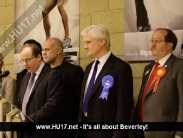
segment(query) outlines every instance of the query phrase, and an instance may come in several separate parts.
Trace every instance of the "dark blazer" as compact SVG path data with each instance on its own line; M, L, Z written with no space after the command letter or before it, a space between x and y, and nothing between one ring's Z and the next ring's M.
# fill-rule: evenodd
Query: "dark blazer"
M18 99L18 96L20 89L22 79L27 72L27 69L23 69L22 71L17 74L16 79L16 84L15 97L15 103Z
M35 122L56 122L60 121L59 114L60 107L62 94L63 90L63 79L61 74L55 70L50 68L49 65L45 64L43 68L36 81L31 94L28 102L27 105L26 113L29 118ZM26 72L22 79L19 92L18 99L16 105L21 111L21 109L25 91L30 77L30 73ZM29 137L47 137L60 136L55 133L54 133L42 131L43 132L39 132L29 133Z
M163 66L166 68L166 75L162 78L160 80L156 93L152 93L152 91L154 87L154 85L152 85L152 86L148 92L144 100L144 122L183 122L183 60L178 58L173 55L171 55ZM134 117L134 121L136 122L140 122L140 116L139 118L142 94L144 90L145 86L150 74L154 64L154 62L146 66L144 70L141 88L135 111ZM167 132L169 131L161 132L157 132L153 131L149 132L146 131L144 132L145 138L174 138L175 134L181 137L183 137L183 132ZM133 133L135 134L135 138L140 138L140 133Z
M78 122L79 106L81 94L81 88L84 75L84 73L83 69L79 66L74 65L69 63L65 61L63 61L61 65L56 67L55 69L61 73L59 74L62 74L64 81L64 88L60 106L60 117L62 122ZM74 138L76 134L76 132L74 131L67 131L67 132L62 130L62 137L65 138Z
M87 122L129 122L133 103L133 80L131 67L125 62L111 54L104 65L96 80L92 91L91 94L88 105L88 109ZM85 138L127 138L128 136L127 131L123 132L124 131L88 131L88 136ZM108 98L107 100L99 98L102 92L103 88L101 80L107 75L111 75L114 79L114 85L109 89L109 93ZM92 66L93 62L88 65L86 69L82 86L82 94L81 96L80 107L79 122L82 122L84 118L83 117L83 112L82 108L84 93L86 82Z
M82 84L81 82L83 81L84 73L83 69L79 66L74 65L69 63L65 61L63 61L61 65L55 68L56 70L62 74L64 82L64 90L62 94L61 107L61 114L60 112L61 121L66 122L77 122L78 118L79 110L79 106L81 94L81 88Z

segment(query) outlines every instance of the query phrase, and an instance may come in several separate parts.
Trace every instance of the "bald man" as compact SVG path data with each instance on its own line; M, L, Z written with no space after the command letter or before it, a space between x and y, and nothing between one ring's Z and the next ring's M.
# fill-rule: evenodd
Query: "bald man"
M61 121L66 122L77 122L79 111L79 105L81 93L81 83L83 79L84 73L83 69L79 66L74 65L64 61L63 52L63 45L61 41L57 38L48 38L44 43L42 48L43 50L43 58L45 62L45 63L50 64L51 68L55 69L61 73L64 79L64 93L62 98L61 109L60 113ZM70 132L65 132L61 131L63 132L62 136L65 137L70 138L74 138L76 133L74 132L68 131Z

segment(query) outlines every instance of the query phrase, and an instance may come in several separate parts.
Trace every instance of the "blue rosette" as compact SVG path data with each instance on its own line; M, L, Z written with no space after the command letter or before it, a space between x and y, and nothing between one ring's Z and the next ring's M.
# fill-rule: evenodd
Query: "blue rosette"
M102 83L103 89L101 94L99 98L102 98L103 100L106 99L107 100L109 92L109 89L113 86L114 82L114 78L110 75L107 75L102 78Z

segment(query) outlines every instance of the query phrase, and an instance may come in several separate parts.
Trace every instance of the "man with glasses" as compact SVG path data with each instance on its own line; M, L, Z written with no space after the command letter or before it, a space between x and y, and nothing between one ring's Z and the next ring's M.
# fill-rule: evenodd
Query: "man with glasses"
M158 28L153 32L151 40L150 39L151 45L151 52L155 59L156 60L145 67L143 75L142 83L139 96L136 107L134 117L134 122L183 122L183 64L183 60L176 57L171 53L175 50L177 43L177 38L175 34L171 30L163 28ZM179 138L183 137L183 132L177 131L145 131L143 132L135 132L135 138ZM172 124L164 124L168 126Z
M23 69L20 73L17 74L16 81L16 89L15 96L15 100L16 102L17 98L19 92L22 79L27 71L27 69ZM23 44L23 45L28 44L34 44L36 46L42 51L42 48L40 43L33 39L30 39L26 40Z
M32 120L35 122L60 122L59 113L61 100L63 88L63 80L61 74L57 72L57 71L50 68L50 66L45 64L42 60L42 52L40 48L34 44L25 44L21 50L20 54L21 56L21 63L25 66L26 70L25 74L22 78L19 91L18 100L16 106L26 115ZM39 131L34 132L26 132L22 135L27 138L32 137L42 137L46 138L55 137L60 137L60 133L59 132L47 131Z

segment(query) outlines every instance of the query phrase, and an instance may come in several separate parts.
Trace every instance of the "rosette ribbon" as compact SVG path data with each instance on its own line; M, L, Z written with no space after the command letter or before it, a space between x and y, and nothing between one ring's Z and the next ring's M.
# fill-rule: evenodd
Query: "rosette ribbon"
M166 73L166 68L162 66L163 67L157 67L154 73L155 73L155 77L154 80L153 79L151 86L154 82L155 83L153 91L153 93L155 93L157 89L160 79L164 77Z
M102 98L103 100L106 99L107 100L109 92L109 89L113 86L114 82L114 78L110 75L107 75L102 78L102 83L103 89L101 94L99 98Z

